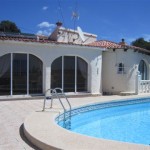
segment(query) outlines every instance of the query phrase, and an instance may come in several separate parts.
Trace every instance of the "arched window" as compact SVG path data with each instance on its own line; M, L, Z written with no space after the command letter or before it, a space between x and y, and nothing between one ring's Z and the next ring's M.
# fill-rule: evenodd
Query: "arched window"
M23 54L16 53L12 54L7 54L3 56L0 57L0 95L13 95L36 94L40 94L42 93L42 89L43 81L42 82L43 76L43 64L41 60L35 56L30 54Z
M53 61L52 65L51 66L51 88L54 88L59 87L63 89L65 93L66 92L86 92L87 90L87 81L88 65L82 58L74 56L63 56L65 57L60 57Z
M139 65L138 69L140 73L142 81L143 80L147 80L148 79L147 76L147 66L145 62L143 61L145 60L141 60Z

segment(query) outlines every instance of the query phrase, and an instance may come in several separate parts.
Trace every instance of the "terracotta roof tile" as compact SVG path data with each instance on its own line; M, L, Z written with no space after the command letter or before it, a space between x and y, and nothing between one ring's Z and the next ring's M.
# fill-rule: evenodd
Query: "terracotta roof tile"
M112 49L122 49L120 48L125 49L133 49L138 51L142 51L148 53L150 53L150 50L149 50L142 48L134 46L131 46L123 43L122 45L122 42L118 43L117 43L110 41L104 40L100 40L98 41L93 42L89 44L86 45L92 46L105 48Z
M121 45L117 44L117 43L105 40L99 40L101 41L96 41L92 43L88 44L88 45L97 47L110 48L121 48Z
M38 38L32 38L20 37L16 37L4 36L0 36L0 40L4 41L7 40L16 41L29 42L40 43L44 44L44 43L59 44L67 45L82 46L90 47L94 47L96 46L81 44L71 43L63 42L59 42L50 40L45 38L41 38L37 39Z
M144 52L149 53L150 53L150 51L145 49L134 46L124 45L126 44L116 43L111 41L105 40L101 40L93 42L89 44L77 44L73 43L59 42L50 40L44 37L45 38L40 37L39 40L35 38L18 37L5 36L1 36L0 34L0 40L7 40L18 41L27 42L42 43L42 44L46 43L57 44L72 45L92 47L112 49L118 49L122 48L126 49L124 48L128 49L130 48L135 50Z

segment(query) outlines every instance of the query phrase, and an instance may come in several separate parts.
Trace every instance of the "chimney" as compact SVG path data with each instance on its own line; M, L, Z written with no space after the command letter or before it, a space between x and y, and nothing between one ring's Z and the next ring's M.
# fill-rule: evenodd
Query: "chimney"
M53 41L57 41L58 39L59 30L62 25L62 22L58 22L60 21L56 22L56 28L55 29L48 38L48 39Z
M123 46L128 45L125 43L125 39L122 39L122 40L119 44Z
M57 21L59 22L56 23L57 27L61 27L62 26L62 22Z

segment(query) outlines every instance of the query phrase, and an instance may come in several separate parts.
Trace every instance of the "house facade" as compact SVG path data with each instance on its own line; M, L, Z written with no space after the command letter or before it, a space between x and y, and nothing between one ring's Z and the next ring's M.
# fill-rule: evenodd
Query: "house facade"
M117 43L101 40L103 41L96 41L97 36L89 33L84 33L85 40L84 42L77 31L69 30L62 28L58 25L54 31L49 37L18 35L3 33L0 34L0 97L23 97L35 95L44 95L46 90L58 87L63 89L66 94L77 95L89 93L93 95L110 94L119 94L123 92L131 92L136 93L136 76L139 71L141 80L149 80L150 72L150 52L144 49L132 46L128 46L124 41Z
M150 51L137 47L128 45L123 41L119 43L113 43L115 42L100 40L102 41L97 41L90 44L90 45L103 47L107 49L107 50L103 52L102 56L102 88L103 94L109 95L113 94L117 94L130 93L136 94L137 83L136 83L138 73L140 76L140 80L150 80ZM149 85L149 83L145 83L146 88L148 88L146 92L150 92Z
M0 38L0 95L9 97L16 96L42 95L43 95L47 89L55 88L58 87L62 88L64 92L71 94L89 93L94 94L101 94L102 89L101 85L102 55L103 48L95 47L84 45L69 43L71 44L61 42L53 41L46 39L19 37L10 36L6 35L1 35Z

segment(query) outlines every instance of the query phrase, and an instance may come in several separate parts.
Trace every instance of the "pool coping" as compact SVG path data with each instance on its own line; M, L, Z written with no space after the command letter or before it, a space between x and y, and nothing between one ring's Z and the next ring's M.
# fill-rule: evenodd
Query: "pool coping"
M150 146L148 146L140 144L134 144L116 141L110 140L100 139L72 132L61 127L56 124L55 120L58 115L62 110L63 109L54 108L52 109L44 112L40 111L35 112L30 115L25 119L24 124L24 132L26 137L35 145L41 149L45 150L58 149L74 150L78 149L79 150L83 149L90 150L95 150L99 149L104 150L108 149L115 150L120 150L120 149L124 150L128 149L129 150L150 150ZM107 100L111 102L115 101L113 99L111 100ZM126 98L125 96L122 100L123 100L127 99Z

